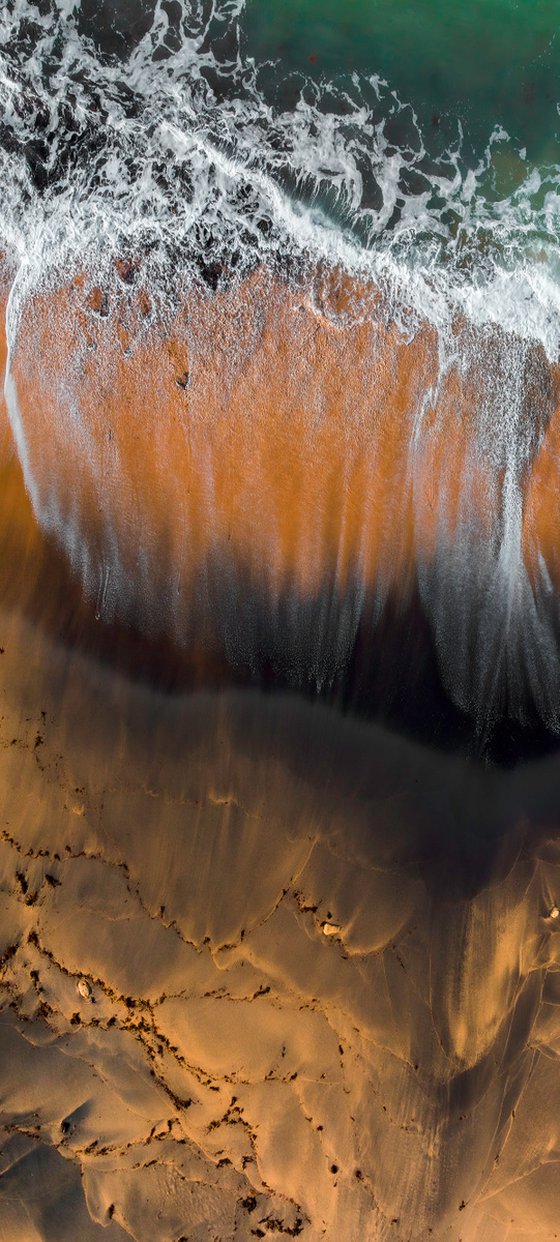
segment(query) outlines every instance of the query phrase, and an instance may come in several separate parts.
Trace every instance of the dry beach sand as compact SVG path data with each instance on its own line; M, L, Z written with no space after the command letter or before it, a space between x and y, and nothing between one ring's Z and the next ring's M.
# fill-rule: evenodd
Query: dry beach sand
M217 685L235 656L236 624L257 644L262 615L295 664L312 654L319 672L332 659L334 624L317 650L299 629L302 598L341 600L348 585L407 593L418 560L425 565L468 514L481 533L491 528L501 464L477 453L476 376L451 375L431 415L434 427L411 483L402 419L415 405L410 389L429 386L435 362L429 333L402 344L390 324L348 328L257 275L236 319L233 295L193 294L161 337L145 295L137 291L111 309L84 278L27 307L12 365L26 443L27 492L5 411L2 429L0 672L1 856L1 1093L0 1236L6 1242L89 1242L90 1238L204 1242L284 1236L331 1242L526 1242L560 1237L560 917L557 757L503 771L450 755L292 693ZM524 553L530 573L537 543L553 577L557 570L556 513L541 500L555 468L556 378L536 355L530 363L543 406L543 435L525 467ZM153 684L159 658L173 670L175 694ZM365 417L373 370L377 377L378 421ZM305 385L310 397L304 415L296 397ZM364 363L349 355L349 332ZM455 418L459 387L466 418Z

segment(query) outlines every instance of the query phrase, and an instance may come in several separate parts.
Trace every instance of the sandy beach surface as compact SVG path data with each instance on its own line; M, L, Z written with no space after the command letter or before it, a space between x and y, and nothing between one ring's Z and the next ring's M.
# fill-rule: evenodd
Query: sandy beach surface
M89 1242L90 1238L209 1242L283 1235L330 1242L526 1242L559 1236L560 862L557 804L558 760L553 756L507 771L455 756L284 690L232 685L231 615L241 644L260 641L255 619L270 615L291 660L320 657L296 624L302 613L280 610L278 599L341 598L353 575L368 589L391 580L404 594L415 562L428 560L464 516L458 478L469 481L469 511L483 533L496 517L491 503L500 469L477 460L475 424L453 418L460 376L452 376L432 416L442 434L428 439L412 503L402 429L413 386L429 383L433 362L429 332L407 345L387 326L352 328L364 367L348 356L348 329L268 288L264 297L257 275L245 318L236 320L230 294L213 302L199 292L154 347L145 296L128 297L118 347L107 348L116 323L93 290L80 281L28 309L13 366L26 442L27 488L4 410L0 498L1 1094L0 1236L7 1242ZM530 565L534 535L555 573L555 512L542 510L543 478L555 470L556 383L537 356L532 363L547 427L527 474L524 547ZM363 411L375 378L380 412L372 431ZM435 484L446 500L436 524L430 500ZM332 657L334 626L322 631L325 659ZM297 403L307 357L309 404ZM158 660L169 672L170 686L154 683ZM259 583L259 609L244 599L252 582ZM194 631L187 605L201 600ZM321 368L337 382L320 386Z
M122 679L48 642L22 619L2 613L2 1101L3 1123L0 1221L6 1240L106 1237L228 1239L287 1233L312 1239L367 1238L544 1239L554 1237L558 1212L558 922L553 913L560 884L560 856L552 822L557 763L547 760L538 775L484 773L289 697L246 692L195 695L171 700Z
M35 592L56 633L80 634L92 609L99 624L87 640L113 653L122 626L121 657L136 668L146 662L145 643L168 648L169 679L179 677L173 652L182 651L182 679L191 687L223 683L224 676L323 694L417 734L431 702L426 737L441 746L477 731L486 740L506 719L512 726L559 730L560 664L557 654L555 593L558 580L557 440L559 432L559 373L539 345L457 320L453 328L456 352L442 369L438 337L428 323L396 324L378 290L331 270L290 284L261 270L216 292L201 284L170 293L164 310L145 291L141 268L122 260L103 286L83 274L23 301L15 328L7 396L10 428L19 463L7 487L25 489L27 549L42 531L41 573L22 573L21 598ZM64 619L53 613L45 583L53 574L71 602Z

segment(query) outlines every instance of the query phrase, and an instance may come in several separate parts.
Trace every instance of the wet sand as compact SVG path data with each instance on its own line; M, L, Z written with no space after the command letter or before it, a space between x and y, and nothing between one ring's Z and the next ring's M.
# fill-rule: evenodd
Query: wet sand
M463 524L475 524L482 545L501 516L503 475L514 435L520 443L518 472L524 497L523 549L529 569L535 569L539 552L554 573L554 463L560 393L560 368L548 364L540 347L516 347L523 361L520 408L503 429L491 425L498 387L512 363L502 334L455 323L456 363L438 375L438 340L426 321L409 340L372 287L355 285L336 273L298 289L262 271L221 293L191 288L164 320L125 264L126 280L102 288L83 278L31 300L24 312L13 363L33 497L38 513L72 551L72 539L109 560L109 538L116 544L122 591L138 565L139 552L154 573L145 590L160 589L166 573L175 579L179 596L216 562L229 559L266 586L271 602L289 585L309 595L329 583L342 591L357 572L366 589L396 585L403 594L419 563L433 561L440 544L453 545ZM111 532L102 530L110 514Z
M214 292L203 286L170 293L166 313L147 294L140 269L123 262L104 287L83 276L27 301L12 358L10 414L33 510L51 547L60 551L99 619L99 630L126 625L144 638L188 652L188 684L219 682L228 670L238 682L270 682L328 696L366 713L388 711L387 719L417 733L419 702L445 697L426 733L445 746L447 714L453 738L464 742L473 726L487 739L505 718L547 730L559 716L560 668L555 652L556 527L555 444L559 414L559 372L536 346L458 321L453 328L454 353L443 369L436 335L426 322L409 334L393 320L378 291L331 273L292 286L260 270L241 284ZM400 653L411 653L405 675L394 676Z
M374 314L356 323L364 307L379 300L373 289L351 290L333 283L314 304L307 289L296 290L259 272L237 289L215 294L193 290L166 324L157 323L146 292L92 287L83 279L33 301L25 311L13 365L37 510L69 547L75 539L79 559L83 544L111 563L109 538L116 544L120 592L134 576L135 589L160 594L166 576L175 580L179 601L167 606L185 610L182 596L202 574L230 559L265 588L272 604L287 586L311 596L328 583L342 591L357 572L366 588L397 583L404 593L418 557L433 557L438 536L452 538L466 502L486 532L495 483L477 451L474 417L478 392L453 373L427 415L417 462L412 461L415 426L423 396L436 384L438 341L427 326L410 342ZM147 582L136 583L140 551ZM111 532L102 530L106 513L111 517ZM110 612L111 583L104 602Z
M155 351L148 304L124 337L105 377L92 363L116 325L92 291L80 283L29 313L14 368L42 517L52 519L50 533L39 530L6 426L3 430L0 635L2 840L2 1144L0 1233L7 1242L133 1237L139 1242L291 1236L326 1240L514 1242L555 1238L560 1217L558 1099L560 919L551 916L560 899L556 756L504 772L412 742L381 726L283 692L231 687L209 584L229 542L235 565L265 579L263 596L270 609L289 584L297 601L360 570L366 582L390 579L406 596L414 558L433 553L436 530L430 489L453 532L467 479L477 525L487 530L499 463L490 471L471 446L474 422L456 420L459 377L452 377L428 435L413 508L401 431L389 418L391 399L409 409L411 389L431 376L430 336L405 346L386 327L356 329L371 370L356 376L342 328L267 291L268 318L256 325L255 301L245 322L201 293ZM216 389L216 370L184 350L195 335L217 358L246 357L236 383ZM202 569L206 587L198 643L183 648L188 599ZM118 549L119 593L90 588L84 548L97 572ZM311 407L303 410L286 378L307 366ZM312 377L322 368L342 379L327 408ZM262 349L278 361L273 394L283 416L272 421L271 378L261 380ZM553 387L545 387L546 426L536 470L553 442ZM375 379L380 413L373 430L363 410ZM153 683L159 660L170 670L174 694ZM182 694L185 660L199 675ZM455 466L441 508L441 480ZM308 463L321 463L321 489Z

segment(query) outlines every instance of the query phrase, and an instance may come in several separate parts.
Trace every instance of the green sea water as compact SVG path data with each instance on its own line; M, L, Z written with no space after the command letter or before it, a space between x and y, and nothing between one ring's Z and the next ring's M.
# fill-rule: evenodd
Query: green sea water
M560 162L558 103L560 99L560 2L554 0L421 0L248 0L242 18L247 53L257 61L278 60L287 72L299 71L315 79L340 79L344 74L380 75L403 101L412 105L433 152L457 132L457 121L461 122L474 159L481 153L496 125L506 130L510 140L508 154L497 161L501 188L505 194L526 171L517 162L515 148L524 151L528 162L541 166Z
M325 262L405 289L404 299L426 311L426 296L434 294L433 316L440 322L443 304L523 330L527 322L552 357L560 353L560 0L401 0L88 0L8 0L0 11L0 172L6 191L2 214L4 246L26 255L30 271L76 250L139 247L156 256L162 273L170 256L199 270L248 272L257 264Z

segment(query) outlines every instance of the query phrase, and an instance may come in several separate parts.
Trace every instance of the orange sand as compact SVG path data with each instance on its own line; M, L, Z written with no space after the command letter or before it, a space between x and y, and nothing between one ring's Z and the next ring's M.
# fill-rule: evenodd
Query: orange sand
M240 289L213 294L193 289L170 320L162 322L145 291L125 284L103 291L80 278L55 292L36 297L24 314L13 369L40 507L48 508L54 495L61 520L46 540L38 531L4 417L0 433L1 541L5 556L22 573L3 582L3 593L27 595L41 573L60 577L59 599L68 590L67 573L56 549L72 536L91 553L93 605L102 591L107 565L115 586L115 548L123 573L143 597L167 592L174 600L176 630L180 635L196 584L217 597L231 569L249 591L256 583L272 605L287 590L311 599L320 589L341 595L350 581L407 599L419 562L431 562L438 547L452 546L464 521L485 541L501 519L502 466L491 460L478 434L483 373L489 364L488 338L466 374L451 369L435 395L438 340L427 325L410 342L371 314L355 321L363 299L375 302L374 292L330 279L320 301L263 273L255 273ZM530 572L535 574L540 551L555 582L560 582L558 494L560 410L550 420L526 473L523 550ZM558 386L559 368L549 368L549 391ZM459 355L465 326L457 324ZM209 635L201 635L199 664Z
M106 316L103 297L80 281L34 302L24 318L14 368L33 470L42 498L55 485L65 522L76 503L82 536L94 541L108 520L116 536L123 563L133 575L139 546L146 552L154 575L176 578L179 595L205 566L232 561L266 586L273 598L288 584L309 595L329 581L342 590L353 572L369 587L379 581L405 590L418 555L431 558L440 537L452 540L465 504L476 511L482 536L490 529L497 482L472 443L477 391L452 373L419 424L420 403L436 376L436 338L426 326L410 344L378 322L345 323L315 309L308 298L261 274L253 276L239 292L208 295L193 291L167 329L152 323L146 295L110 300Z
M540 553L555 587L560 584L560 410L550 422L536 458L527 491L524 511L523 544L525 559L530 567L537 568Z

